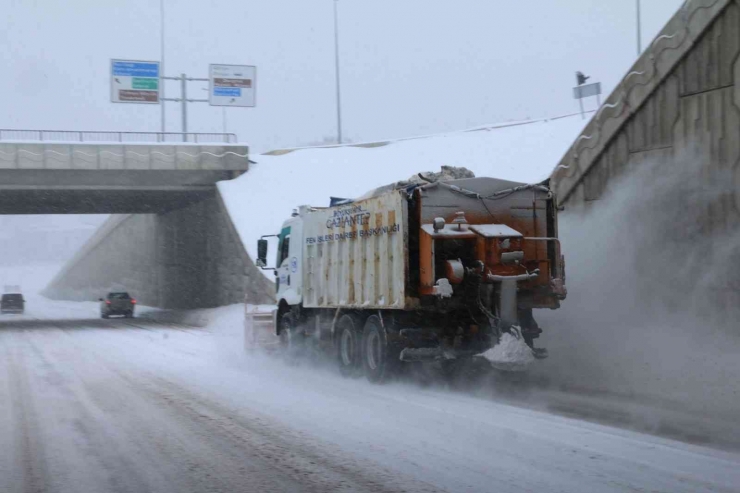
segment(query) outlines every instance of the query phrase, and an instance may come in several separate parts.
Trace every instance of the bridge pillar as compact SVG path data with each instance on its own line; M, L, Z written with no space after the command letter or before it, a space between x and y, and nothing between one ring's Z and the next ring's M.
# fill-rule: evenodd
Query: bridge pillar
M130 291L144 305L173 309L207 308L243 302L271 303L272 284L254 265L246 252L215 187L208 197L177 209L154 214L143 214L111 217L76 256L62 269L43 294L54 299L82 300L96 300L110 290L123 289Z

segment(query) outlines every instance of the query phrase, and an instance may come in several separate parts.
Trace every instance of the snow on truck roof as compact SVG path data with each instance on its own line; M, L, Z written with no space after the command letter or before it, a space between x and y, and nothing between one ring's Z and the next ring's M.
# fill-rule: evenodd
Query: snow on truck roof
M485 237L522 237L521 233L506 225L502 224L483 224L481 225L471 225L470 228L474 231Z
M463 228L458 229L457 225L449 224L445 224L443 228L439 230L435 230L432 224L422 224L421 229L434 238L435 237L443 237L447 238L456 237L457 239L474 238L477 236L467 228L461 229Z
M438 184L458 190L483 196L488 196L502 192L523 189L532 186L526 183L516 182L489 177L470 177L458 179L443 179L438 181L428 182L420 182L402 181L374 189L355 199L344 199L331 205L344 205L378 196L394 190L405 190L409 192L418 187L425 189L432 188Z

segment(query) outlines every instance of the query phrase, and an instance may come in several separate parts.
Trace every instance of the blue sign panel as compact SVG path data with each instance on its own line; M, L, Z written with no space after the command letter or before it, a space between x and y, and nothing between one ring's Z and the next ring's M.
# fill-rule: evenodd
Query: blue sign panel
M113 76L147 77L158 78L159 76L159 64L157 63L119 61L113 61Z
M241 97L241 88L226 87L214 86L213 91L214 96L240 97Z

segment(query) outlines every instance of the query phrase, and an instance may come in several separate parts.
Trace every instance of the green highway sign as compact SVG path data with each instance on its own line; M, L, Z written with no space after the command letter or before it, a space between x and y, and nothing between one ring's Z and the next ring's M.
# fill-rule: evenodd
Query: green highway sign
M132 80L132 88L135 89L154 90L158 90L158 79L133 77Z

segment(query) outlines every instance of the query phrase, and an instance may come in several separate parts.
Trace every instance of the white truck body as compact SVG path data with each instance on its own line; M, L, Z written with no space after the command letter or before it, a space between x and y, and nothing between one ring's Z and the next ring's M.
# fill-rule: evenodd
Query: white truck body
M305 264L303 271L303 305L310 308L356 307L361 308L404 308L405 301L406 245L406 202L398 191L350 204L344 207L314 210L304 216L302 247L302 257Z
M325 208L302 208L301 214L286 222L279 236L278 255L278 299L284 299L291 305L302 303L305 308L366 308L405 309L405 276L408 269L406 252L407 244L406 224L407 212L406 201L401 192L392 192L356 202L343 207Z

